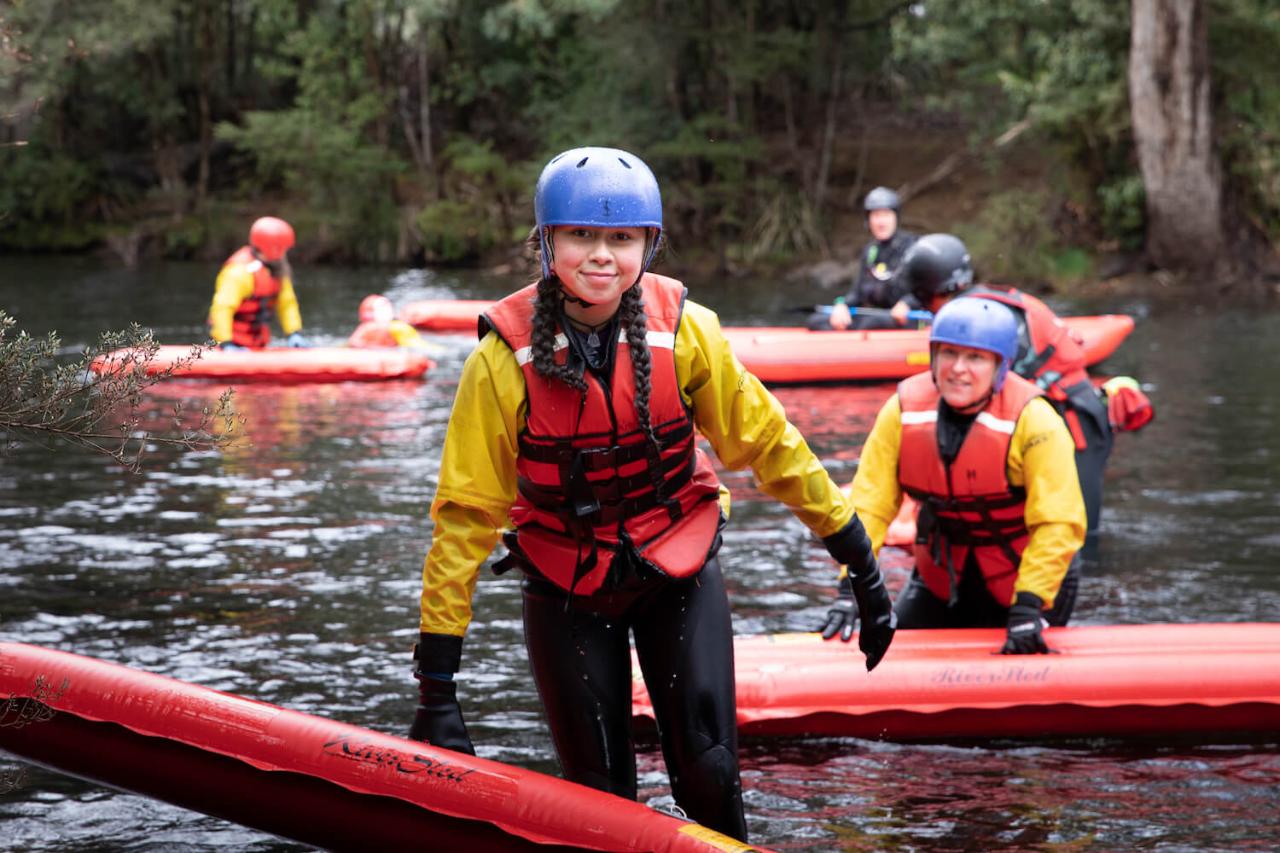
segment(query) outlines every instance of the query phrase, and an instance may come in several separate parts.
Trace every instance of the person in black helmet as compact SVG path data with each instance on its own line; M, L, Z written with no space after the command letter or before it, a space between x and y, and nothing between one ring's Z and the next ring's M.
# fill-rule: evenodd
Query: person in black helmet
M895 274L906 252L917 238L910 232L899 229L900 198L894 191L885 187L876 187L867 194L864 203L868 228L873 238L861 251L858 274L848 294L837 298L830 312L820 311L809 317L808 328L815 330L828 330L898 328L906 324L906 312L911 306L901 303L902 293L895 280ZM858 315L850 311L850 307L896 309L894 317Z
M974 271L966 245L952 234L938 233L921 236L905 255L897 277L911 308L936 312L955 295L1001 302L1012 309L1018 322L1018 351L1010 369L1039 386L1066 423L1076 449L1075 459L1087 512L1087 534L1082 554L1088 561L1097 561L1104 474L1116 432L1139 430L1154 417L1153 407L1135 379L1125 376L1115 377L1097 389L1087 373L1084 347L1046 304L1034 296L1012 288L974 284Z

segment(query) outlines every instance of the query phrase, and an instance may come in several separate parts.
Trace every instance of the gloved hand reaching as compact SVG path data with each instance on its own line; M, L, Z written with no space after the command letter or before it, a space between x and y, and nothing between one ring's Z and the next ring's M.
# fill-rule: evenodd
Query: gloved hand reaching
M1036 654L1048 654L1049 650L1041 633L1046 625L1042 615L1043 600L1033 593L1024 591L1017 593L1014 604L1010 607L1007 626L1007 638L1000 654L1013 655Z
M841 578L837 586L837 598L828 611L825 622L816 630L820 631L824 640L832 639L838 632L842 641L848 642L856 625L859 611L853 595L852 585L847 575Z
M306 348L310 347L310 342L299 332L293 332L286 339L286 345L291 348Z
M1117 431L1137 431L1154 419L1154 410L1149 398L1142 390L1137 380L1127 376L1116 376L1107 381L1102 387L1106 394L1109 420L1113 429Z
M474 755L475 750L464 722L456 693L457 685L452 681L417 672L415 676L419 682L419 702L409 734L410 739L426 742L434 746Z
M824 625L824 638L830 639L840 629L844 641L851 639L853 618L860 617L859 646L866 658L867 671L871 671L886 654L896 630L897 620L869 539L856 514L840 532L824 538L823 542L834 559L848 567L848 573L838 588L838 595L851 594L856 604L856 613L838 605L832 610L839 610L840 624L828 633ZM827 626L831 625L832 617L829 611Z

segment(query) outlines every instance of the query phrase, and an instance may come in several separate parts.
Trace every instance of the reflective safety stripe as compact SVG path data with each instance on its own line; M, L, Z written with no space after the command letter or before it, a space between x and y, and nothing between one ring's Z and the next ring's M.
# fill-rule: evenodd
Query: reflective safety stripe
M997 418L989 412L985 411L978 414L976 420L984 426L995 431L1007 434L1012 435L1016 425L1016 421Z
M925 411L905 411L901 413L901 423L905 425L916 425L936 422L937 418L937 409Z

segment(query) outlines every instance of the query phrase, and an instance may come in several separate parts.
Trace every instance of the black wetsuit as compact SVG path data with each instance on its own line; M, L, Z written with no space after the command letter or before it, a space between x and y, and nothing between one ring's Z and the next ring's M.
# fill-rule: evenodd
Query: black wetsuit
M858 275L845 298L846 304L852 307L891 308L907 294L897 280L896 273L907 250L917 239L916 234L898 229L887 241L871 240L861 251ZM850 329L868 329L899 328L892 318L854 314ZM813 314L808 322L808 328L815 330L831 330L829 315L824 312Z
M701 572L692 577L675 580L655 569L628 544L618 551L604 587L590 596L575 595L570 603L565 591L542 578L532 566L523 566L524 629L529 660L565 779L635 800L638 792L632 722L631 634L653 706L675 802L696 822L745 842L747 834L739 771L732 631L729 604L716 554L721 540L717 533ZM609 323L591 341L591 335L568 325L571 355L602 377L611 374L618 324Z

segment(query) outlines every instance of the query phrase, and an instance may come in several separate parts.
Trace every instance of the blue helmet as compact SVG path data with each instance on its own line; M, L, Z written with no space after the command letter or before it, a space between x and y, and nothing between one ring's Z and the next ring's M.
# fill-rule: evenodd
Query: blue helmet
M944 343L992 352L1000 358L993 383L993 393L1000 391L1018 349L1018 322L1012 310L1004 304L990 299L961 297L948 302L935 314L930 335L931 356L937 345Z
M549 227L559 225L583 225L614 228L641 227L654 230L643 265L646 271L657 250L662 227L662 207L658 183L648 166L636 156L620 149L584 146L558 154L543 169L535 188L535 212L542 258L543 276L550 277L552 256L548 235Z

